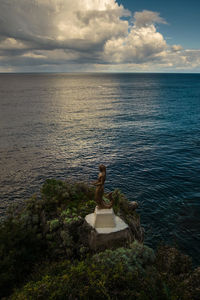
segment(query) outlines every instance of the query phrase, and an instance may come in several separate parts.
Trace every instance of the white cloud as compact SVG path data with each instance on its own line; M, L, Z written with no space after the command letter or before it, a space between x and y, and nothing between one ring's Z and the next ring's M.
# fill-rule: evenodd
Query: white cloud
M135 12L133 17L130 12L113 0L0 0L0 59L1 69L10 68L18 70L22 70L30 65L30 70L40 68L54 70L55 66L62 66L62 72L65 65L66 71L70 70L83 68L89 70L98 69L131 70L129 71L140 70L144 71L155 70L162 68L183 68L187 69L200 67L200 51L185 50L179 45L168 46L164 36L157 30L156 23L167 23L158 13L146 10L139 12Z
M129 63L143 63L147 61L151 61L156 59L158 60L167 46L165 41L162 35L156 31L155 25L151 25L147 27L140 27L134 26L126 37L122 37L117 39L113 39L106 42L105 47L105 60L112 61L116 63L128 62Z
M162 18L158 12L148 11L149 10L144 10L141 12L135 12L134 17L134 23L136 27L147 27L153 25L151 24L160 23L166 24L167 22Z
M174 52L178 52L182 50L183 49L181 45L173 45L171 48L172 51Z
M200 68L200 50L184 50L181 45L175 45L169 46L161 33L157 32L156 23L167 23L164 19L160 17L158 13L144 10L144 11L134 13L134 23L131 27L127 35L117 38L113 38L105 43L104 52L104 58L108 63L125 64L123 69L130 71L160 71L161 69L170 70L178 69L179 70L190 70Z
M77 48L77 44L81 46L82 45L81 41L86 41L89 49L90 43L92 47L96 44L100 44L111 37L123 34L127 31L128 26L128 22L120 19L123 15L127 15L127 11L123 7L118 5L114 0L72 0L54 0L49 1L45 0L1 0L0 9L1 7L0 28L1 26L0 35L23 41L31 42L34 47L69 48L69 41L71 48ZM78 39L80 43L76 43Z
M127 63L140 64L148 62L157 61L158 63L162 59L163 53L167 48L167 44L162 35L156 30L155 23L166 23L165 20L160 17L158 13L150 11L145 10L141 12L136 12L134 15L134 24L131 28L128 34L124 37L114 38L106 42L105 47L105 60L109 61L113 61L115 63Z
M3 39L0 43L0 49L4 50L17 49L25 49L26 47L26 45L20 41L15 40L17 39L11 38L7 38Z

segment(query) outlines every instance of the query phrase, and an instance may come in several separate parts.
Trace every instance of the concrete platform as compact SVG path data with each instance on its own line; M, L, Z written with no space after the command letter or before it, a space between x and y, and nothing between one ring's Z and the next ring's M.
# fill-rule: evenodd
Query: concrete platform
M114 214L113 209L99 209L96 207L94 213L90 214L85 217L85 221L92 227L89 237L89 244L91 248L95 250L100 249L112 248L116 244L123 246L123 244L131 241L131 236L129 228L127 224L119 217Z
M100 209L97 207L96 206L95 211L92 215L91 213L90 222L92 222L94 227L96 228L100 228L115 227L116 225L115 220L115 216L112 208L110 209Z

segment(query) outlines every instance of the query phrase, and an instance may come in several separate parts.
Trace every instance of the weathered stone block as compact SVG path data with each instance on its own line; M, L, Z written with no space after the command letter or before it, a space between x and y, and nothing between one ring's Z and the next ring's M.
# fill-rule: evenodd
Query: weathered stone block
M114 227L116 226L115 221L115 216L112 208L110 209L99 209L97 206L93 215L94 221L94 227L97 228L101 228Z
M123 246L126 242L127 243L131 242L132 238L128 225L119 217L114 214L113 209L98 209L96 206L95 212L86 216L85 219L86 222L91 228L88 238L89 245L91 249L96 250L100 249L113 248L117 245Z

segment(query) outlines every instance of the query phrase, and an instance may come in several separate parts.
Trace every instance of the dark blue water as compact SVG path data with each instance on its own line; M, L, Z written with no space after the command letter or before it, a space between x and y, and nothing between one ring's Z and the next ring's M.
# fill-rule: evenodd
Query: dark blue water
M141 221L146 231L146 243L154 246L162 240L167 243L174 243L187 253L193 256L196 262L200 262L200 101L200 74L60 74L28 74L24 75L8 74L0 74L0 186L1 214L3 215L7 206L14 202L20 202L37 192L46 178L67 178L89 182L97 178L99 162L107 166L107 178L106 187L108 191L118 187L131 200L137 200L140 204Z

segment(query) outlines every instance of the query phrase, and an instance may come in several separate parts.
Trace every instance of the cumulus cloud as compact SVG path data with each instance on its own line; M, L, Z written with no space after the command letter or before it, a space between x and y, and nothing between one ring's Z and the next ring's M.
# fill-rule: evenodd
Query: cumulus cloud
M114 0L18 0L1 0L0 5L0 50L1 64L7 65L12 64L28 64L33 65L33 61L37 63L49 64L50 58L52 59L52 64L59 63L65 61L72 63L92 63L101 61L102 52L105 42L111 38L122 36L126 34L128 29L128 21L120 18L129 16L130 12L117 4ZM42 58L38 56L36 51L42 51ZM57 58L54 53L58 54Z
M174 52L178 52L182 50L183 50L183 49L181 45L173 45L171 48L172 51Z
M122 20L119 18L129 13L123 7L118 5L114 0L54 0L1 0L0 9L0 37L13 38L22 41L26 43L30 43L30 47L51 49L60 48L68 48L75 49L83 47L84 49L92 47L96 44L101 45L106 39L123 34L127 31L128 26L128 22Z
M169 67L174 66L181 67L198 66L200 54L199 51L184 50L180 45L168 46L162 34L158 32L156 24L160 23L165 24L166 22L158 13L146 10L132 14L115 0L4 0L0 0L0 70L35 70L58 70L62 65L62 72L65 65L65 71L84 68L83 69L91 70L95 68L99 69L117 65L121 67L126 65L131 71L131 65L134 70L138 68L144 70L149 68L153 65Z
M162 56L162 52L167 48L166 42L163 37L160 33L156 32L156 29L154 25L151 25L147 27L140 27L134 26L126 37L122 38L114 39L107 41L105 45L105 59L118 63L126 62L129 63L133 62L136 63L143 63L149 61L158 60Z
M144 10L141 12L135 12L134 15L134 23L136 27L147 27L153 25L151 24L160 23L166 24L167 22L162 18L158 12L148 11L149 10Z
M118 38L113 38L105 43L104 52L104 57L105 61L117 64L126 64L126 70L156 71L162 69L168 70L178 69L191 70L200 67L200 50L186 50L180 45L175 45L169 46L161 33L157 32L156 24L160 23L167 24L167 23L164 19L160 17L159 13L145 10L143 11L134 13L134 22L126 36L122 36Z

